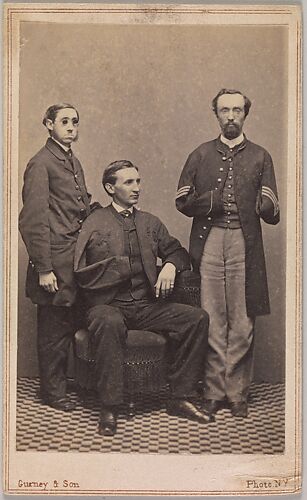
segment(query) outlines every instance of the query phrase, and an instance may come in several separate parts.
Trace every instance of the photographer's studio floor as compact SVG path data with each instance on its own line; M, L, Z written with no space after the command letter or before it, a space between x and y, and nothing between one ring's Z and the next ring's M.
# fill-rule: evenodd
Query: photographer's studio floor
M165 410L165 394L141 396L138 402L136 414L130 421L127 417L125 406L119 414L117 434L113 437L98 436L97 429L99 408L91 396L85 405L80 402L76 393L72 392L71 396L77 403L77 409L70 413L58 411L42 404L38 396L39 380L31 378L19 378L17 386L17 430L16 435L17 451L99 452L148 453L222 454L226 453L241 454L280 454L284 452L284 388L282 384L272 385L265 383L252 385L249 406L249 415L247 419L233 417L228 409L222 409L216 416L216 421L207 425L203 425L180 418L169 416Z

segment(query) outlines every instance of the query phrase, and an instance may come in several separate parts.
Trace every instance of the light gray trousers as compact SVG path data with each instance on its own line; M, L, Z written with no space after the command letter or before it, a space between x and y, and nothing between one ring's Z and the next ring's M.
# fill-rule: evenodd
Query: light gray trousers
M253 346L254 332L254 318L247 317L245 295L245 243L242 230L216 227L213 226L206 241L200 267L201 279L201 305L209 314L210 319L209 332L209 346L204 375L204 394L207 399L223 400L226 396L230 402L247 400L252 374Z

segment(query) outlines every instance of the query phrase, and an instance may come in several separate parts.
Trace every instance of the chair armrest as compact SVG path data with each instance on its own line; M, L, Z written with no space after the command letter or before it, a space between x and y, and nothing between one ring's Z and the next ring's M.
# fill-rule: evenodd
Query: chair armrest
M193 271L187 270L181 272L177 274L175 283L174 290L171 296L171 301L174 302L181 303L189 305L196 307L200 307L200 287L201 279L199 274Z

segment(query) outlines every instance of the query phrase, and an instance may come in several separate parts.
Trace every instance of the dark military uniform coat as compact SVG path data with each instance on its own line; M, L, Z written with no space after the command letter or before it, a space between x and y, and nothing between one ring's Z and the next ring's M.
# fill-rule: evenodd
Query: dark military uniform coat
M120 286L127 282L131 276L130 258L125 250L124 225L114 208L111 205L105 208L98 209L90 215L84 223L76 245L74 269L79 286L85 290L90 305L101 304L109 304L115 297ZM155 295L154 286L157 280L157 257L161 258L163 264L167 262L173 263L179 272L190 268L190 259L187 251L183 248L178 240L170 235L162 222L155 216L149 213L134 209L135 223L144 271L148 279L148 284L154 299Z
M190 237L190 252L194 269L198 272L206 239L214 222L214 218L223 214L224 210L222 195L223 187L227 178L230 155L233 169L234 187L236 201L241 225L245 240L246 258L246 300L247 314L252 317L258 315L268 314L270 310L260 217L269 224L277 224L280 218L276 184L272 159L268 152L263 148L246 139L231 151L219 138L201 145L189 155L180 178L176 199L177 210L194 219Z
M76 296L76 284L73 272L73 262L75 246L78 234L83 221L90 212L90 197L87 193L83 171L80 163L74 155L70 158L56 142L49 138L46 144L28 163L24 176L24 185L22 195L24 205L19 217L19 228L28 252L29 260L26 282L26 294L34 303L42 305L70 306L74 303ZM59 290L54 294L46 292L39 285L39 271L44 272L53 271L57 278Z

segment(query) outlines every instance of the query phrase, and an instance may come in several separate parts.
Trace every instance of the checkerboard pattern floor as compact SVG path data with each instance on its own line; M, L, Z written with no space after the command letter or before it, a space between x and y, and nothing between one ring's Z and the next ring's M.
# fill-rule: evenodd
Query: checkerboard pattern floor
M76 393L72 392L71 396L77 403L77 409L70 413L58 411L42 404L37 394L40 382L36 379L22 378L18 380L17 395L17 451L117 452L158 453L222 454L226 453L239 454L280 454L284 452L284 386L265 384L252 385L249 406L249 415L247 419L233 417L227 408L220 410L216 416L216 421L207 425L203 425L181 418L170 416L165 412L166 392L157 395L143 396L137 402L137 411L134 419L128 420L125 405L121 410L118 421L118 429L115 437L105 437L98 435L97 428L99 409L92 395L85 403L80 401Z

